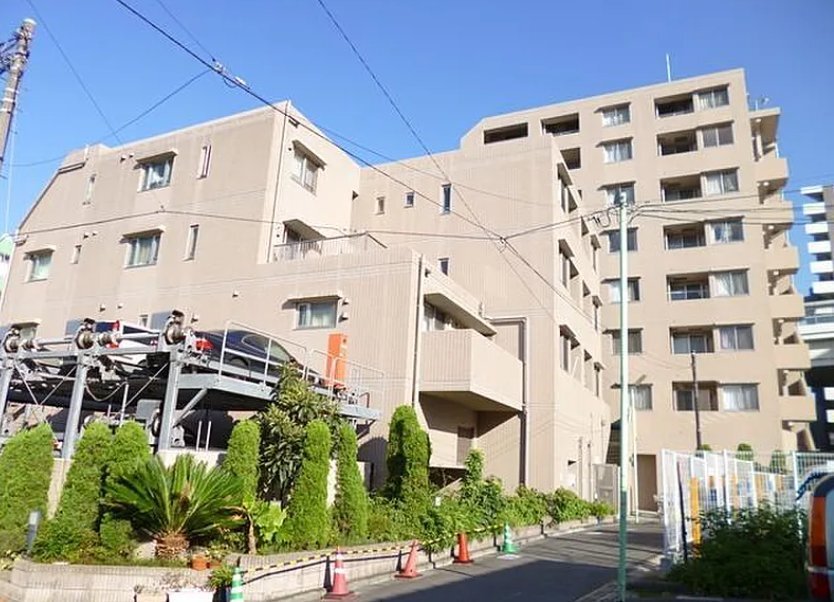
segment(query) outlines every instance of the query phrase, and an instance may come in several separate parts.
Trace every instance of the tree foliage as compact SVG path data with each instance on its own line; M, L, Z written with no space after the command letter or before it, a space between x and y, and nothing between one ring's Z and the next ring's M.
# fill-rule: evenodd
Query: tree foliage
M156 555L162 558L178 557L193 543L205 540L224 528L232 528L239 525L240 487L238 480L227 472L196 461L189 453L178 457L171 467L166 467L159 457L150 458L130 476L118 478L107 486L107 502L116 517L129 519L135 529L153 538L157 542Z
M46 517L48 491L52 474L53 460L53 434L49 424L41 424L35 428L19 432L6 443L0 454L0 555L9 552L17 552L24 548L29 513L33 510L38 510Z
M107 463L110 457L113 438L109 428L104 423L94 422L87 427L78 442L66 480L55 517L44 525L35 546L34 553L40 560L52 560L62 558L71 558L73 554L96 543L101 510L101 496Z
M227 452L221 468L238 479L241 489L241 497L244 502L251 502L256 500L259 474L260 429L257 423L246 419L235 424L228 442Z
M313 420L306 428L302 462L288 508L288 516L285 524L288 541L298 549L319 548L328 544L330 530L330 520L327 504L327 484L331 447L331 435L327 424L320 420Z
M260 495L265 499L286 502L294 483L302 462L306 427L314 420L324 421L333 433L339 420L337 405L330 399L314 392L302 378L295 367L285 363L281 368L281 374L273 395L273 401L256 417L261 433L260 470Z
M344 423L339 427L336 453L337 465L336 488L336 495L332 511L333 517L334 535L338 537L339 543L344 544L359 542L365 540L368 534L368 497L357 462L357 439L355 431L351 425Z
M420 428L415 410L406 404L396 408L390 423L386 460L388 475L386 485L386 493L389 498L410 503L426 503L429 493L429 470L430 446L428 434Z

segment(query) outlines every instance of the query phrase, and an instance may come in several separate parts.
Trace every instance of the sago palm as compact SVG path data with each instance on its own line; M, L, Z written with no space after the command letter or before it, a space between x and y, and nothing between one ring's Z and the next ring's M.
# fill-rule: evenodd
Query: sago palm
M158 457L151 458L128 477L122 477L107 485L107 503L116 514L130 520L136 530L152 537L156 542L156 556L163 558L173 558L186 551L191 542L207 538L222 528L238 526L240 519L240 488L237 479L227 473L198 462L190 455L180 455L171 467L166 467Z

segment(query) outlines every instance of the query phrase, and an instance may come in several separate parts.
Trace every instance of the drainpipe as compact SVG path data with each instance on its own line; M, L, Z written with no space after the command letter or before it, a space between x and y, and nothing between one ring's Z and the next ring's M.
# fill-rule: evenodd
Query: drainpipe
M424 264L424 256L419 254L417 264L416 305L414 331L414 342L412 376L411 406L415 409L419 402L419 381L421 365L421 347L423 315L424 311L423 296Z
M529 457L530 435L529 410L530 388L529 369L530 347L529 325L528 316L505 316L488 320L494 325L507 324L520 324L522 340L521 342L522 384L521 437L520 460L520 484L527 485L529 481Z
M291 103L288 99L285 103L281 137L274 196L273 200L268 241L266 252L266 263L272 262L272 247L274 243L274 239L276 227L275 221L277 213L277 209L282 181L284 156L286 151L285 147L289 112L291 109Z

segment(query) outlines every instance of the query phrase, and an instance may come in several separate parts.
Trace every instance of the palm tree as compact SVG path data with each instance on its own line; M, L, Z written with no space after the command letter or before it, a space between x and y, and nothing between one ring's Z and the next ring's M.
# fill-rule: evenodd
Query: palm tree
M174 558L186 551L192 541L205 539L223 528L231 528L240 525L241 489L236 478L225 472L195 461L193 455L180 455L171 467L166 467L158 457L151 458L129 476L118 478L107 486L107 502L115 514L130 520L136 530L152 537L156 543L156 556L162 558Z

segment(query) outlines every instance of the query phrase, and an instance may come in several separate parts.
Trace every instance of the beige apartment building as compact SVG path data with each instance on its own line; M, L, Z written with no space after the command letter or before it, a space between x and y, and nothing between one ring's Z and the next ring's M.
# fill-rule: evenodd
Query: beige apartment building
M360 458L371 463L376 484L384 475L384 441L391 412L400 404L414 404L433 441L431 463L436 472L458 475L469 448L483 448L488 472L499 476L509 489L522 482L545 490L567 485L586 496L593 495L592 466L604 461L610 424L608 408L601 396L602 354L600 336L596 234L583 219L564 232L545 229L518 238L515 245L542 278L469 222L478 221L505 234L535 228L579 214L582 207L554 140L548 136L484 147L477 133L465 138L460 150L438 156L450 180L439 179L399 166L381 166L407 184L406 188L362 170L288 103L264 108L113 148L99 145L69 154L20 225L0 323L21 325L26 337L49 338L68 333L85 317L158 327L173 307L197 318L196 329L223 329L229 320L275 335L295 358L321 362L312 367L321 374L330 333L346 334L349 360L374 375L369 404L382 415L360 439ZM559 254L571 259L565 282L556 286ZM5 423L12 424L20 406L10 402ZM466 218L461 192L479 218ZM212 447L224 445L219 427L210 442ZM462 190L467 182L488 192ZM398 236L394 230L423 234Z

